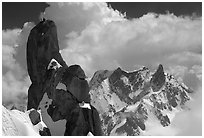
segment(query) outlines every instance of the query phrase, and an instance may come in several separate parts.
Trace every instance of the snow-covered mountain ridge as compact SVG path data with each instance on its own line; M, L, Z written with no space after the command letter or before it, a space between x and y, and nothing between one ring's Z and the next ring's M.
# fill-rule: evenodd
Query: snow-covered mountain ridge
M155 122L155 121L163 127L169 126L177 112L181 111L186 109L185 103L191 99L189 95L192 91L184 84L178 82L171 74L164 73L163 67L164 66L160 65L155 73L151 73L148 68L144 67L136 71L130 72L123 71L121 68L111 71L105 70L97 71L89 82L91 99L91 104L99 111L102 122L102 127L105 135L145 135L145 132L151 128L149 127L152 121Z

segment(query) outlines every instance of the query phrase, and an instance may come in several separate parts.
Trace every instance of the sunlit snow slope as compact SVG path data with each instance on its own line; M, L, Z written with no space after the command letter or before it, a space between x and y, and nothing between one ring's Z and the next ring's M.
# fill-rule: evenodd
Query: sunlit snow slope
M29 118L28 112L24 112L26 113L16 110L7 110L3 105L2 107L2 135L5 136L39 136L39 129L42 127L41 124L34 126L32 124Z

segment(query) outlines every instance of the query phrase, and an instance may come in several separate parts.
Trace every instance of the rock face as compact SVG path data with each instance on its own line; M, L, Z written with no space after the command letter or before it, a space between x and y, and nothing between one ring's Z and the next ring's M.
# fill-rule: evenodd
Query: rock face
M42 131L39 131L39 134L42 136L51 136L50 130L49 129L44 127Z
M76 97L77 101L80 102L85 101L83 102L88 102L88 103L90 102L90 98L88 92L89 94L89 87L88 83L85 79L86 77L84 72L80 66L78 65L73 65L71 66L67 69L65 74L64 74L62 82L66 85L67 90L71 92L74 97Z
M57 30L55 25L53 21L49 20L45 20L43 21L42 21L33 28L30 33L28 38L27 45L27 65L28 73L30 77L32 83L29 89L28 94L28 106L27 108L28 110L32 108L37 109L37 107L43 95L43 90L44 84L46 80L46 73L47 67L50 62L53 58L59 62L63 67L67 67L66 63L64 61L61 56L59 52L59 48L57 34Z
M97 110L93 106L89 105L90 101L89 88L85 73L82 68L78 65L72 65L68 67L62 58L59 52L59 48L58 44L56 27L53 21L48 20L44 20L34 27L31 31L28 39L27 48L27 60L28 72L32 83L28 91L28 101L27 110L33 108L48 113L48 114L42 118L51 117L52 121L56 122L62 120L66 119L66 126L65 130L64 135L86 135L90 132L94 135L103 135L100 126L100 119ZM51 134L59 134L54 132L55 128L50 124L45 123L51 131ZM42 98L47 94L47 101ZM84 103L90 106L89 108L83 106ZM46 134L48 132L45 130ZM42 133L44 136L44 131Z
M109 71L105 70L96 72L95 74L89 83L90 87L91 103L99 112L99 115L102 121L102 128L104 135L126 135L130 136L139 135L144 135L151 129L152 125L162 127L166 127L170 125L176 113L180 111L185 109L185 103L190 100L189 89L186 85L177 81L173 76L168 74L164 72L162 65L160 65L155 73L151 73L148 68L144 67L136 71L130 72L123 71L121 68L119 68L113 71Z
M33 125L39 124L38 123L42 120L40 119L40 115L36 110L32 110L29 114L30 119Z
M163 69L163 66L160 64L156 72L154 73L150 82L153 90L155 93L157 91L164 85L165 81L165 77Z

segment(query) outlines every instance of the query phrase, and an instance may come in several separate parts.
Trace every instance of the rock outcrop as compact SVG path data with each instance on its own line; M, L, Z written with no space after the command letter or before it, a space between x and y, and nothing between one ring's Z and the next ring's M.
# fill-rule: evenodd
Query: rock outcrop
M41 123L40 115L35 109L31 111L30 110L29 117L33 125L35 125L39 123L40 121Z
M82 102L83 101L88 103L90 102L89 91L89 87L88 83L85 79L86 77L84 72L80 66L78 65L73 65L69 67L64 74L62 82L63 83L66 85L67 90L71 92L74 97L76 97L76 98L78 102Z
M45 20L43 21L42 21L33 28L30 33L28 38L27 45L27 65L28 73L30 77L32 83L28 91L28 104L27 108L28 110L32 108L37 109L37 107L43 95L43 90L44 84L46 80L46 73L48 65L53 58L59 62L62 66L66 68L67 66L63 59L62 58L59 52L59 48L57 34L57 30L56 26L53 21L49 20Z
M44 127L43 130L40 130L39 133L41 136L51 136L50 130L49 129Z
M82 68L78 65L72 65L68 67L62 58L59 52L59 48L58 44L56 27L53 21L48 20L44 20L41 22L32 29L28 39L27 48L27 60L28 72L32 83L28 91L28 106L27 110L33 108L37 110L42 110L43 107L43 112L48 113L47 115L51 117L52 121L56 122L62 120L66 119L66 126L65 130L64 135L80 135L85 136L90 132L94 135L103 135L100 126L100 120L99 115L97 111L94 107L89 104L90 103L89 86L86 77L85 73ZM50 128L51 134L55 134L53 126L45 123ZM43 99L45 93L47 96L47 101ZM46 130L41 132L43 136L47 132Z
M152 87L152 90L155 92L161 89L162 85L163 86L165 82L165 77L164 73L163 66L160 64L156 72L154 73L150 82Z

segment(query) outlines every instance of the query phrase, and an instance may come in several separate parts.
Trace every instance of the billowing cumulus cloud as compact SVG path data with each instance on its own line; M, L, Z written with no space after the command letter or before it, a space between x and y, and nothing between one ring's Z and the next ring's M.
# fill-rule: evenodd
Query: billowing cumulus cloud
M108 8L106 3L49 3L51 7L46 8L45 13L40 16L44 17L48 19L54 20L57 26L58 32L58 36L60 41L61 47L61 49L67 47L66 40L70 33L72 32L76 33L80 33L82 31L93 22L97 22L96 23L101 25L109 22L113 20L117 21L122 19L123 20L124 20L123 15L118 12L119 11L115 11L112 9Z
M3 72L2 79L2 104L7 105L15 103L23 103L22 98L26 97L27 93L30 83L29 77L27 76L26 65L26 60L25 55L27 38L30 30L33 25L33 23L25 23L23 29L3 30L2 33L2 74Z
M126 70L133 70L143 65L149 67L153 72L157 67L159 63L163 64L166 71L174 75L180 82L184 82L186 84L196 92L193 96L200 105L201 105L201 99L197 99L197 95L201 96L201 92L197 89L201 87L202 65L202 24L201 17L194 18L182 16L181 18L169 13L162 15L161 14L149 13L139 18L129 20L125 19L125 16L109 7L105 3L96 4L74 3L64 4L51 3L49 7L45 11L45 17L53 20L57 23L59 39L61 39L60 44L61 53L68 65L75 64L80 64L90 78L96 70L105 69L114 69L119 66ZM199 120L196 123L199 127L201 118L197 118L191 114L195 111L201 111L201 106L197 106L192 101L191 106L194 110L185 113L180 115L184 122L191 116L197 120ZM182 128L176 123L168 130L172 130L173 134L184 135L181 130L170 129L174 127ZM184 131L188 131L187 127Z
M189 110L183 111L177 114L174 119L170 127L177 128L177 133L176 135L188 136L189 134L190 136L197 135L202 135L202 76L202 67L199 65L195 65L190 68L186 67L187 66L176 65L176 66L168 68L167 72L174 75L177 79L178 81L183 82L189 87L193 89L194 91L195 92L190 95L192 97L191 101L187 102L187 107L189 107Z
M108 6L106 3L49 3L50 5L41 16L54 21L57 26L59 42L62 56L68 65L75 64L80 64L90 78L96 70L107 69L113 70L119 66L126 70L134 70L143 65L149 67L151 71L155 71L159 63L163 64L165 71L174 75L179 81L183 82L193 89L196 92L193 97L197 103L190 104L192 109L195 109L184 114L180 113L180 118L183 118L183 122L193 123L185 120L190 116L197 119L197 127L201 124L201 117L196 118L197 117L191 114L195 111L201 111L201 106L196 106L202 102L200 98L202 85L201 86L202 78L202 21L201 17L186 17L184 16L178 17L171 13L163 14L148 13L139 18L134 18L130 20L126 19L124 15ZM22 29L4 30L2 34L3 46L3 94L9 92L13 92L17 93L23 91L25 92L29 85L29 81L26 70L25 50L27 38L30 30L34 25L31 23L26 23ZM175 127L182 128L177 122L181 119L174 119L177 120L174 124ZM174 134L178 134L182 135L182 130L176 130ZM10 86L15 85L16 87L10 88ZM187 131L188 127L184 130ZM173 131L176 129L170 129Z
M190 69L193 65L201 66L202 56L202 39L201 34L202 32L201 27L202 25L201 18L197 18L193 19L189 17L178 17L172 14L161 15L159 14L149 13L139 18L128 20L120 13L110 8L104 3L87 3L51 3L49 7L45 10L45 17L53 20L56 22L58 29L58 34L61 39L60 46L62 54L68 64L81 64L90 77L93 74L95 70L102 69L113 69L120 66L126 70L131 70L141 65L149 66L151 69L155 69L158 64L162 63L166 69L171 66L179 65L184 66Z
M172 123L172 126L176 128L177 128L178 132L177 135L186 136L201 136L202 134L202 88L200 88L202 87L198 88L194 91L198 94L192 95L191 94L192 99L191 101L187 103L187 105L189 108L189 110L183 111L177 114L174 119Z

